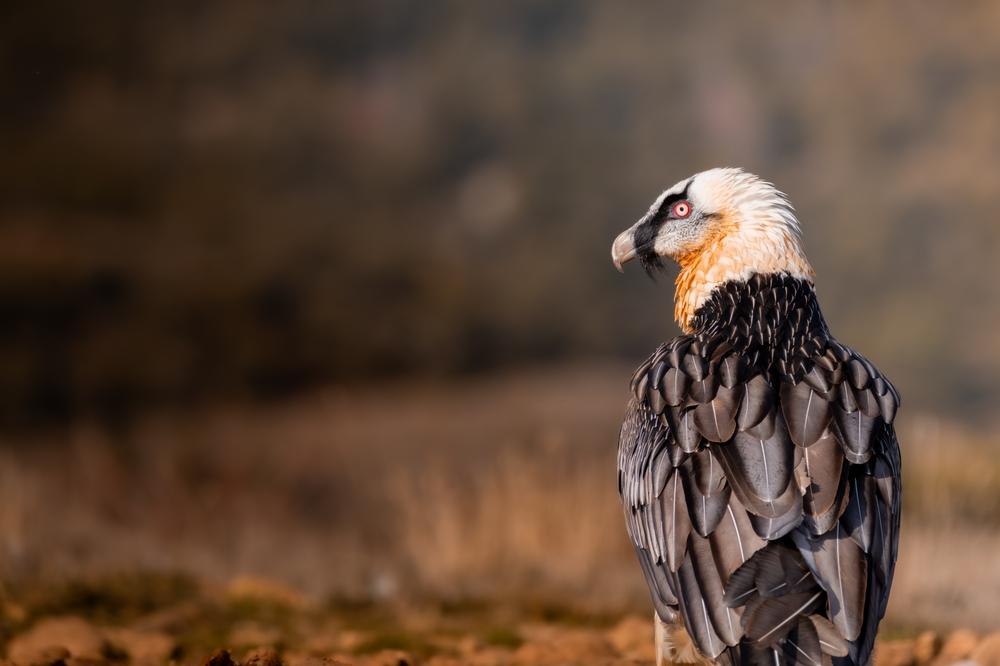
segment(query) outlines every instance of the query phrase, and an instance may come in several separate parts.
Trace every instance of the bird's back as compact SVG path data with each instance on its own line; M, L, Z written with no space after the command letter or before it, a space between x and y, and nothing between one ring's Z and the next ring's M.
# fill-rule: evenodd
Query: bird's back
M900 400L895 388L867 359L832 338L822 317L811 282L781 274L757 275L746 281L731 281L714 290L691 323L692 332L662 345L636 371L619 445L619 483L629 536L634 545L658 615L665 621L681 621L703 656L722 662L867 664L870 659L878 624L885 611L896 553L900 510L899 453L892 422Z

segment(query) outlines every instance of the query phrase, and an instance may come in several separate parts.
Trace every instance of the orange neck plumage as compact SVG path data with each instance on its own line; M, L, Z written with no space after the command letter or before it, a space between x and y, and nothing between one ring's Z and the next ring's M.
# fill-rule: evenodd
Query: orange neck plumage
M731 280L745 280L754 274L785 273L811 281L814 274L800 247L797 237L783 228L770 225L741 224L736 222L733 215L726 215L714 234L698 249L674 257L681 269L675 283L675 318L684 332L691 332L690 324L696 312L717 287Z

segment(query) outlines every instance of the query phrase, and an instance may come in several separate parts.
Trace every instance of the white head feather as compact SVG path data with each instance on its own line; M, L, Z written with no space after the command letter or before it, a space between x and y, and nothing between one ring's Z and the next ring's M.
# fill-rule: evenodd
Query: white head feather
M678 185L688 187L688 197L694 207L717 214L720 221L702 246L674 256L683 267L677 281L676 315L680 324L686 326L695 312L717 287L730 280L745 281L756 273L785 273L796 278L812 281L814 273L802 249L800 224L787 197L770 183L738 168L717 168L702 172Z
M617 238L611 251L616 266L638 255L648 267L656 264L656 257L671 257L682 266L677 282L675 315L682 327L687 328L694 314L716 288L728 281L746 281L755 273L784 273L796 278L812 281L813 272L802 250L799 222L787 197L770 183L740 169L732 168L717 168L701 172L676 184L662 193L653 204L646 216ZM690 213L677 218L661 210L669 196L674 207L681 193L690 205Z

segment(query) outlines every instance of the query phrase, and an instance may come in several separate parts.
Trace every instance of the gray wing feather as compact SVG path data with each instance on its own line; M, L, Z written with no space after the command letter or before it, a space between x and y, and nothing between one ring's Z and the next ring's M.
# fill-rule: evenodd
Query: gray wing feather
M721 468L708 450L704 449L691 455L679 470L682 479L690 515L695 532L703 537L707 537L719 524L728 506L730 491Z
M669 481L661 498L661 510L664 524L666 563L670 571L677 571L685 555L689 536L692 526L684 490L681 482L679 473L675 473Z
M899 446L892 426L882 421L875 433L873 448L875 452L872 468L876 491L873 496L874 514L875 518L873 532L868 581L868 597L866 603L866 625L861 635L851 646L850 655L856 664L867 664L871 658L879 622L885 613L897 555L901 504L901 466Z
M716 563L709 540L696 534L691 534L690 553L696 579L704 601L707 607L709 616L717 636L729 646L736 646L742 637L741 618L741 610L728 607L723 603L724 583Z
M727 646L718 635L710 615L711 600L705 598L694 569L692 558L685 558L677 573L678 581L678 595L680 599L680 607L687 630L702 652L706 656L713 659L719 656Z
M899 451L891 424L900 400L895 388L863 357L834 341L818 352L798 382L771 382L766 376L752 372L757 357L742 358L730 347L715 350L686 335L662 346L633 376L633 390L619 444L619 487L625 510L626 524L658 614L667 622L680 615L697 647L707 657L731 662L800 664L868 663L878 623L884 614L896 556L899 520Z
M864 619L865 599L867 584L868 563L864 553L839 522L834 529L820 537L816 537L801 529L793 532L793 539L813 574L827 594L832 622L845 638L852 641L859 637Z

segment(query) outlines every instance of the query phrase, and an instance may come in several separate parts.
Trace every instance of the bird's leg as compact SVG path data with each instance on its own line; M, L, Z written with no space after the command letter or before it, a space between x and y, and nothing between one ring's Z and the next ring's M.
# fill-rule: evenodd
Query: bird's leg
M678 618L671 622L665 621L654 611L654 636L656 652L655 666L671 666L685 664L696 664L700 666L708 666L714 663L700 654L694 644L683 625Z
M659 616L654 610L654 637L656 653L655 666L666 666L671 663L668 658L671 652L670 645L671 642L669 636L670 632L670 628Z

